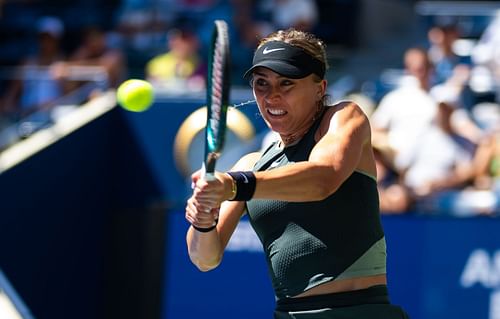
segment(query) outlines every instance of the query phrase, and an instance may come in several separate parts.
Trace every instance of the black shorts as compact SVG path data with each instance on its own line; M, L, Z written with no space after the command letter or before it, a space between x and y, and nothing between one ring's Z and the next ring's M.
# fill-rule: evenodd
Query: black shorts
M274 314L275 319L333 319L357 319L361 318L380 319L409 319L408 315L399 306L391 305L389 301L387 289L386 285L378 285L366 289L353 291L297 298L290 298L282 300L278 300L276 310Z

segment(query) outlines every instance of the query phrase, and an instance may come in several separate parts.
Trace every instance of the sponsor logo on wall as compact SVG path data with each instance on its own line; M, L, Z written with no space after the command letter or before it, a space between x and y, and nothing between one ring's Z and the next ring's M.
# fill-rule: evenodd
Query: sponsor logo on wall
M500 319L500 249L490 254L488 250L479 248L472 251L465 265L460 279L460 283L463 288L471 288L478 285L491 291L489 303L489 315L488 319Z

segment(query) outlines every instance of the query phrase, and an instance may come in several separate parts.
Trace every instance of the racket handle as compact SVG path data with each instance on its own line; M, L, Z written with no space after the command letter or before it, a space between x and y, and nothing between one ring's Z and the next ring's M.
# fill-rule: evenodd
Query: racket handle
M211 181L215 180L215 177L214 172L207 172L206 169L205 163L203 163L202 165L201 172L202 170L201 179L202 179L206 181Z

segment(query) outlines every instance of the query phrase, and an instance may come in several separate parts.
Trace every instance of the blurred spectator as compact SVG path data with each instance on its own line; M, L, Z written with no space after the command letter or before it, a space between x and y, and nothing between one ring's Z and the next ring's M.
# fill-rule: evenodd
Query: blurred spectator
M470 79L470 70L469 66L459 64L453 69L451 74L445 83L445 87L451 88L457 92L461 92L459 95L455 96L456 100L455 102L458 106L451 118L451 125L455 131L476 144L485 136L484 128L482 128L477 124L470 111L463 93L465 91L469 92L469 88L468 83ZM441 87L439 84L437 88Z
M479 155L477 156L483 158L478 167L478 175L475 182L476 187L480 189L494 189L500 197L500 105L497 103L478 103L473 110L473 117L476 122L478 122L484 133L483 137L480 142L483 146Z
M15 72L14 77L11 84L6 91L4 96L0 102L0 113L5 117L11 117L13 121L17 121L26 116L37 111L37 120L43 122L49 119L49 113L43 111L52 105L50 104L64 94L64 84L62 80L57 78L52 68L56 64L64 61L64 55L61 49L60 45L64 32L64 27L62 21L55 17L42 17L36 24L38 40L38 46L36 55L26 58L21 64L19 70Z
M276 29L285 29L293 27L300 30L311 31L317 24L319 15L317 3L313 0L272 0L270 1L262 1L261 6L262 10L270 12L272 25Z
M380 210L382 214L400 214L407 213L412 207L413 203L413 199L408 189L403 184L394 182L384 185L379 182L378 188L379 194L379 198Z
M118 10L116 28L121 33L124 38L127 48L144 52L157 49L159 42L163 41L165 31L174 21L179 10L177 1L171 0L163 0L159 1L153 0L123 0L120 5L120 9Z
M402 182L402 165L401 160L405 155L414 151L419 146L419 139L423 132L428 129L436 113L436 104L429 94L432 72L432 66L425 49L415 47L406 50L403 58L404 66L404 73L399 82L399 86L384 96L370 117L372 126L372 141L376 159L381 211L385 213L403 213L410 207L411 200L408 190Z
M230 0L232 11L232 18L230 22L233 26L229 29L233 33L231 40L231 49L232 73L231 82L236 85L248 86L248 82L243 77L244 72L251 67L251 63L254 51L261 39L274 31L271 24L261 16L255 1L249 0Z
M187 29L174 29L168 32L168 51L155 57L146 64L146 78L155 86L173 92L200 91L205 89L206 65L201 57L199 53L199 41L196 34Z
M404 59L405 70L406 74L401 79L398 87L384 96L376 108L371 117L371 121L373 132L372 136L374 145L379 151L385 162L392 169L397 169L398 163L398 156L404 152L407 148L414 148L417 144L417 140L420 135L430 124L436 112L436 105L433 99L429 96L428 92L432 67L425 50L418 48L410 48L405 52Z
M64 65L65 67L78 66L82 66L101 67L106 73L108 77L108 85L111 87L116 88L127 76L125 56L120 48L112 46L106 33L98 27L88 27L84 32L81 46L77 48L75 52L70 57L68 64ZM66 70L62 70L63 75L67 70L67 67Z
M459 196L454 194L458 194L467 188L476 189L478 179L484 175L484 170L488 165L492 151L491 139L484 140L481 144L476 144L464 137L454 130L451 121L453 113L460 107L460 90L448 84L441 84L431 89L431 94L438 104L438 109L435 119L432 124L420 137L419 148L413 148L413 152L405 154L404 165L403 181L421 211L431 210L448 211L455 209L457 204L453 202ZM468 203L467 209L471 211L475 208L469 205L473 203Z
M500 10L498 10L495 17L480 37L479 41L473 51L472 56L473 62L479 67L477 72L473 74L477 74L477 78L471 79L472 83L470 83L479 85L478 89L483 91L490 90L497 90L496 95L496 101L499 101L500 94L499 90L500 86Z
M471 65L470 57L463 57L456 54L453 47L455 41L459 39L460 35L460 30L456 24L447 24L443 25L437 25L431 28L428 32L428 38L430 45L430 47L428 51L430 59L434 66L435 72L435 83L442 83L448 80L452 75L455 68L460 64L462 67Z
M415 78L418 82L419 87L424 91L428 91L433 84L434 78L434 66L427 53L424 49L416 47L414 48L409 48L404 54L404 70L406 74L411 76Z
M451 121L452 115L460 106L459 101L460 92L457 88L445 84L434 87L430 93L437 103L438 107L435 119L429 127L420 135L419 146L404 154L405 158L399 162L404 168L404 183L418 196L425 196L433 192L453 188L460 188L473 180L475 173L473 162L476 146L469 140L460 135L453 129Z

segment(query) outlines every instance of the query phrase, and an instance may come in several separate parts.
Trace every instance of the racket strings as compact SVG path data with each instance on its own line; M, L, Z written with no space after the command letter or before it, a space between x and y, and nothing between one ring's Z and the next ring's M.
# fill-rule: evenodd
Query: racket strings
M220 127L222 114L225 110L226 105L223 105L224 101L227 100L224 83L228 65L227 64L228 45L227 28L225 28L223 24L219 23L216 32L213 50L212 65L211 71L212 71L210 84L211 84L210 93L211 91L210 98L211 102L210 107L210 115L208 123L211 133L207 135L207 141L210 145L210 149L215 150L220 147L219 144L222 144L223 134L224 127Z
M216 45L214 52L212 82L212 105L217 108L216 113L220 112L219 108L221 107L222 97L223 92L222 91L223 87L222 86L223 70L224 65L222 60L223 60L221 52L220 44L217 40Z

